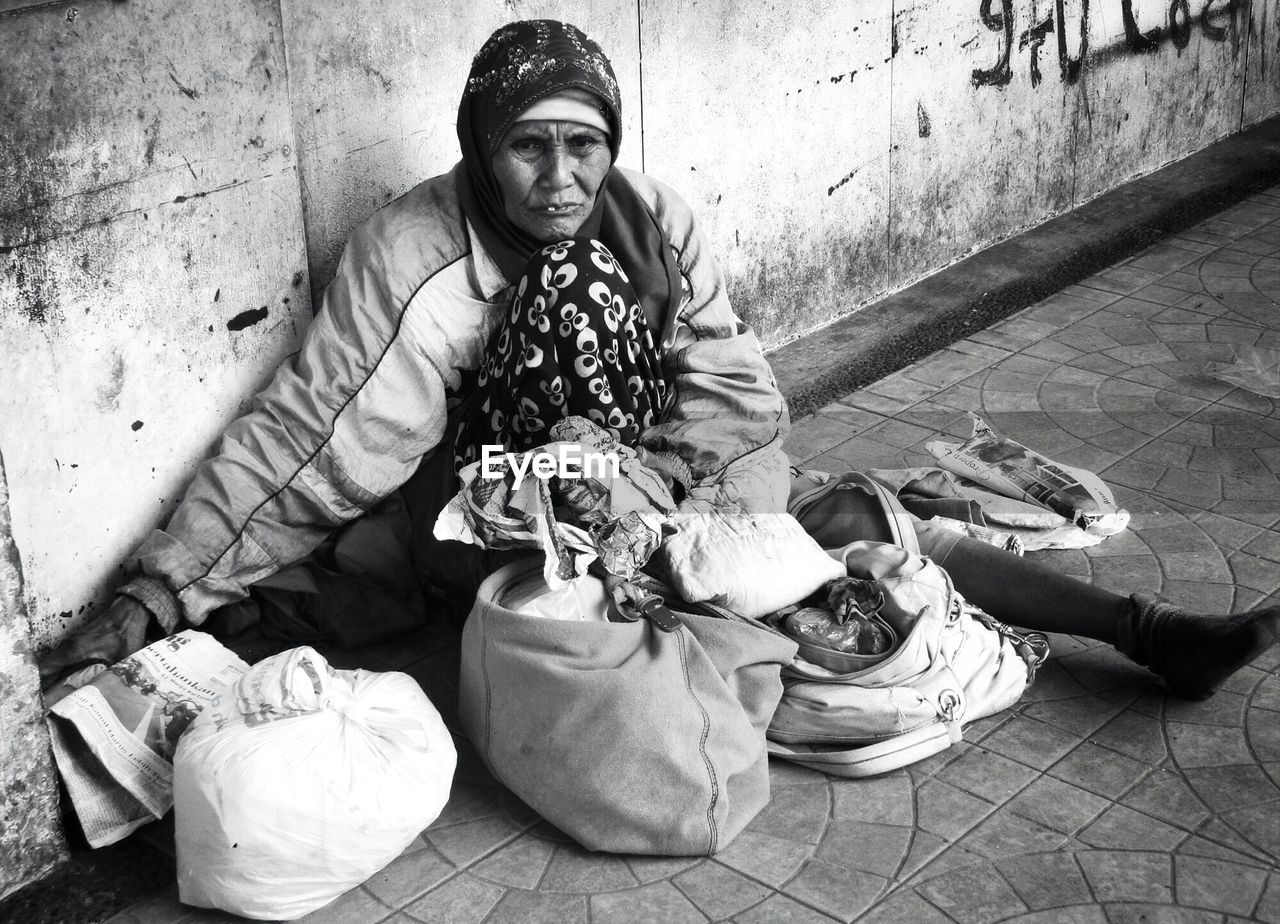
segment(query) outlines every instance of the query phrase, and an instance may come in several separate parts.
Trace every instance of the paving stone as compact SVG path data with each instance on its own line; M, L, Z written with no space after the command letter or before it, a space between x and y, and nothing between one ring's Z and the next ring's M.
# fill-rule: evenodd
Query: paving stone
M1122 802L1130 807L1183 828L1194 829L1211 814L1179 773L1162 768L1151 774L1123 797Z
M755 906L772 894L772 890L716 862L707 862L679 875L672 880L677 888L703 913L713 920L722 920Z
M1012 800L1008 807L1015 813L1061 833L1071 833L1085 825L1109 806L1109 801L1069 783L1046 776L1041 776Z
M857 434L887 419L882 415L836 401L821 408L815 414L835 420L847 426Z
M1173 756L1182 768L1210 767L1225 764L1240 764L1251 762L1252 756L1243 728L1234 727L1220 727L1170 721L1166 723L1166 731Z
M524 835L477 863L471 870L491 881L516 888L529 889L535 888L541 880L555 850L554 845L540 838L530 835Z
M981 799L940 779L931 779L916 791L916 812L920 829L954 841L995 810L996 806L986 799Z
M897 879L902 880L909 879L927 864L933 863L938 855L948 848L948 842L942 838L919 829L914 829L911 844L908 854L897 874Z
M639 883L644 884L671 877L709 861L702 858L643 856L632 856L624 859Z
M1272 872L1269 877L1267 886L1256 910L1257 919L1272 924L1280 924L1280 873Z
M994 803L1001 804L1030 783L1037 773L1031 768L980 748L973 748L961 758L948 766L939 774L940 779L960 789Z
M901 770L896 774L856 780L831 780L834 803L832 815L836 820L857 820L894 825L911 826L914 820L912 780Z
M507 891L504 887L475 877L464 872L442 884L403 910L413 919L428 924L478 924L486 918ZM352 924L372 919L352 918Z
M592 895L589 904L591 924L632 924L644 921L662 922L666 924L705 924L707 917L683 894L669 882L659 882L623 891Z
M1068 838L1062 833L1012 811L1008 806L998 810L964 837L960 843L967 850L990 859L996 859L1058 849Z
M411 853L403 854L367 880L365 887L378 901L390 908L400 908L412 899L424 893L453 873L456 867L432 848L425 848Z
M540 890L555 892L593 893L626 889L637 885L637 879L623 858L609 854L591 853L576 845L562 845L557 847L540 882Z
M1202 701L1170 699L1165 708L1165 718L1169 721L1215 726L1239 727L1243 725L1245 710L1248 700L1241 694L1220 690L1210 698Z
M822 913L781 893L777 893L755 907L735 917L734 921L738 924L827 924L838 919Z
M715 858L727 866L775 888L779 887L799 871L804 862L812 856L813 848L796 842L745 829L729 846L719 851Z
M912 890L903 890L874 905L866 914L859 919L860 924L951 924L952 919Z
M381 920L392 913L392 909L377 901L368 891L359 886L348 891L320 909L299 919L303 924L371 924Z
M852 921L874 902L888 885L888 879L816 859L808 862L796 877L786 884L784 893L843 921Z
M1034 910L1063 907L1088 902L1093 898L1072 853L1049 852L1006 858L997 863L998 870L1028 907Z
M1172 901L1173 893L1172 861L1168 855L1156 852L1095 850L1077 852L1076 857L1098 902L1143 902L1166 903Z
M1036 768L1043 770L1063 756L1079 743L1078 736L1057 726L1022 716L1015 716L982 740L983 748Z
M794 424L784 444L784 450L793 460L804 461L830 449L856 436L860 432L844 421L823 415L816 415L802 419Z
M426 838L445 859L457 866L464 866L511 840L526 828L507 815L494 815L440 829L427 829Z
M769 804L748 824L752 830L816 845L822 837L831 811L829 790L824 786L809 785L805 786L792 786L773 790Z
M1030 910L992 866L984 863L953 871L932 879L917 887L917 891L930 902L961 924L984 924Z
M486 924L588 924L590 921L587 896L513 890L509 890L486 919Z
M815 853L815 857L832 865L870 873L886 879L894 876L907 854L911 839L911 828L854 821L833 821L828 827L821 843Z
M1186 832L1156 819L1121 805L1114 805L1080 834L1080 840L1094 847L1122 850L1142 850L1168 852L1186 837Z
M1226 913L1249 916L1267 884L1268 874L1264 870L1224 861L1198 857L1179 856L1174 858L1176 891L1179 904L1221 911Z

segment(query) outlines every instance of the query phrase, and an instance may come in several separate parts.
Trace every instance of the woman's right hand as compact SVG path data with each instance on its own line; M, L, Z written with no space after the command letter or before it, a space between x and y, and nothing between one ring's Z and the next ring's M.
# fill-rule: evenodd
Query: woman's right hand
M140 603L130 597L118 596L107 610L73 632L68 638L38 659L42 686L46 691L46 705L50 699L51 687L71 673L95 663L111 666L146 645L147 628L152 619L150 612Z

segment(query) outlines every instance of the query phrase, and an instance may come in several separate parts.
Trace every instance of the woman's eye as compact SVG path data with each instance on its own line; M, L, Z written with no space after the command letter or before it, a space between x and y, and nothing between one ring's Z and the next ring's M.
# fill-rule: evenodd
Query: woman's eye
M587 135L571 137L569 144L572 150L579 153L585 153L591 151L599 143L598 139Z
M513 142L512 149L517 153L521 155L531 155L539 153L542 147L541 142L533 139L522 139Z

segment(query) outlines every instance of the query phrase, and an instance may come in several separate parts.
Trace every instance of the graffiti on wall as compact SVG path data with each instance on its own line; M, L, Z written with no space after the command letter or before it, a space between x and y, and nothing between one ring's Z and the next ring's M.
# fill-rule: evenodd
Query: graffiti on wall
M1041 53L1051 33L1055 35L1058 68L1062 82L1072 85L1079 80L1086 60L1097 61L1119 54L1150 54L1169 41L1180 53L1190 43L1193 32L1198 30L1206 40L1232 43L1233 53L1237 53L1251 17L1251 0L1195 0L1200 9L1193 12L1191 0L1118 0L1124 32L1123 37L1105 47L1091 48L1089 42L1090 0L1054 0L1053 8L1043 20L1028 24L1019 30L1013 0L980 0L978 13L983 27L1002 36L997 57L993 67L973 69L971 81L975 87L989 86L1003 89L1013 78L1013 52L1028 52L1031 84L1037 87L1042 80ZM1157 8L1165 21L1147 30L1140 29L1135 2L1146 2Z

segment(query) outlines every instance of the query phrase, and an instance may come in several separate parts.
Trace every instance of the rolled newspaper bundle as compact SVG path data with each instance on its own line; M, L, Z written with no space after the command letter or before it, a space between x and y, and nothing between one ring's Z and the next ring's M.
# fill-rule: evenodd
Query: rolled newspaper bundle
M1106 537L1124 530L1129 522L1129 512L1118 507L1108 486L1095 473L1058 463L998 432L977 415L972 415L974 423L973 435L962 444L933 441L925 445L941 468L989 490L1016 499L1035 503L1057 513L1087 532Z

